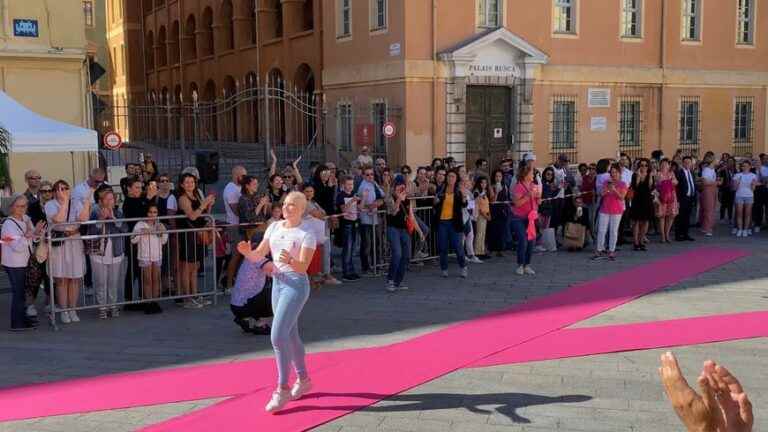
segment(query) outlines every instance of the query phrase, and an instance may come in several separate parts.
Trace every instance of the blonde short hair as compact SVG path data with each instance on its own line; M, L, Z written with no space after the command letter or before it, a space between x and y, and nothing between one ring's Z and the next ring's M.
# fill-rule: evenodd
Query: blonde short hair
M306 196L302 193L297 191L292 191L285 197L284 202L291 200L299 207L300 207L302 211L306 210L307 204L307 200Z

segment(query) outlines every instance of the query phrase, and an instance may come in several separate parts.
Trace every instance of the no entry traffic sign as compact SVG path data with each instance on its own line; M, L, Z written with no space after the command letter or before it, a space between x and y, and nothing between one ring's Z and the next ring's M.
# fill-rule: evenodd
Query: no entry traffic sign
M103 143L105 148L111 150L118 150L123 144L122 138L118 133L114 132L110 132L105 135L103 139Z
M382 128L382 132L386 138L391 138L395 136L396 132L396 128L393 122L386 122L383 126Z

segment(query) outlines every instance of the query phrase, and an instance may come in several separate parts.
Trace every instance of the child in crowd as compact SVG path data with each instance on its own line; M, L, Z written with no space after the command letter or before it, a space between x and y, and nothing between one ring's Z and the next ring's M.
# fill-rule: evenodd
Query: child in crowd
M131 242L138 245L138 260L142 273L143 299L155 299L160 297L161 283L160 277L163 252L162 247L169 240L165 225L158 221L159 210L156 204L150 204L147 209L147 220L138 222L134 227ZM145 314L154 314L163 312L158 303L152 302L145 305Z
M744 160L741 164L741 171L733 176L733 188L736 192L735 197L737 237L746 237L752 235L751 222L752 224L752 210L754 202L754 191L758 182L757 175L752 172L752 166L749 160Z
M234 322L241 327L244 332L259 335L269 335L271 331L271 325L273 314L271 303L271 276L274 270L274 264L269 260L264 258L255 262L244 259L238 271L231 295L230 307L234 317ZM261 242L260 236L254 236L253 248Z
M271 213L271 217L267 220L266 225L267 229L272 223L282 220L282 204L280 203L274 203L272 204Z
M354 194L354 178L345 176L342 180L342 190L337 194L336 202L337 212L344 215L339 219L339 225L342 238L342 259L343 279L347 281L352 281L359 280L360 276L355 271L353 257L357 235L358 215L358 205L361 199Z

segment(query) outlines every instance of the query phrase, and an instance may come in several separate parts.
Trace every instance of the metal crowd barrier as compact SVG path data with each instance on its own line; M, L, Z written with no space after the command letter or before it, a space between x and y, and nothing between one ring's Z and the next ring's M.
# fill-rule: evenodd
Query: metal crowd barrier
M424 233L426 239L422 242L419 235L415 230L411 239L411 263L418 263L438 259L439 255L437 237L437 227L433 225L434 217L434 209L432 205L414 206L414 214ZM374 230L372 250L372 258L374 274L378 275L385 272L391 259L391 251L387 239L387 211L385 206L377 211L378 225L374 226ZM415 204L418 200L434 200L435 196L413 196L408 198Z
M49 256L45 263L51 288L50 295L50 320L54 330L58 330L58 314L65 312L100 309L110 315L118 313L123 306L173 300L180 301L187 307L197 308L217 302L218 286L216 259L217 226L212 215L201 215L207 223L205 227L188 229L175 229L175 222L186 217L182 215L157 217L164 228L145 233L133 234L132 229L136 224L149 218L131 218L50 224L45 235L49 246ZM69 283L75 284L76 299L69 298L64 302L56 301L63 293L55 283L54 274L63 275L81 265L87 270L83 278L68 278ZM88 254L89 244L104 251L117 239L123 240L122 259L117 260L98 254ZM161 244L161 250L154 250L150 243L141 243L144 235L165 237L166 241ZM59 228L77 228L78 232L74 236L53 238L53 231ZM148 252L150 259L161 259L154 262L154 270L139 261L139 247ZM119 232L106 233L105 223L120 224ZM207 231L213 241L206 245L199 238ZM198 262L197 271L191 266L189 262ZM188 281L183 288L180 283L182 279ZM87 235L81 234L81 226L85 228ZM94 235L92 226L101 233ZM61 242L59 246L53 246L51 242ZM154 297L152 290L157 290L159 295ZM187 275L183 278L182 270L186 270Z

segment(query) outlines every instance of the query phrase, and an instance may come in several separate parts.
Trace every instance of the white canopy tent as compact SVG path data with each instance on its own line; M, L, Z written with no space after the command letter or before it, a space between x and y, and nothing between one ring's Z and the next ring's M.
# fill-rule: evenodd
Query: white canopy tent
M23 106L4 92L0 91L0 124L9 132L11 139L10 153L72 152L96 152L98 148L98 135L96 131L75 126L45 117Z

